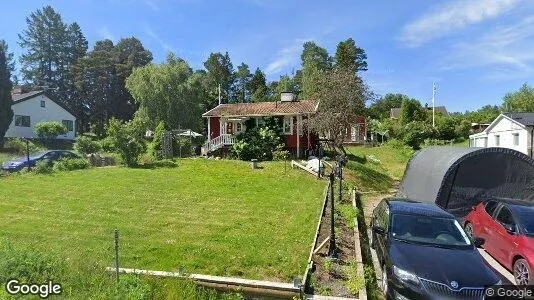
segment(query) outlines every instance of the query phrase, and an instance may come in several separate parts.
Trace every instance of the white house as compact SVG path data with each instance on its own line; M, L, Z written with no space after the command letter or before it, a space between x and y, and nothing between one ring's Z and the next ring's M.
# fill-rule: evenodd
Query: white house
M534 113L505 113L500 115L483 131L476 134L470 135L470 147L503 147L513 149L523 153L533 158L533 153L534 117Z
M76 119L74 115L61 105L48 98L44 91L34 91L26 92L19 87L14 89L12 94L13 102L12 109L14 113L13 119L4 137L11 137L32 138L37 137L35 130L35 125L42 121L56 121L64 124L68 131L65 135L58 136L58 139L75 139L75 129Z

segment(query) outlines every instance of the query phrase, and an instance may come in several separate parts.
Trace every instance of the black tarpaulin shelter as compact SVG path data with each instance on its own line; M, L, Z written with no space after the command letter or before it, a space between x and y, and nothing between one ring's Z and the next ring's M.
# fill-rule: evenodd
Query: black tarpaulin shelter
M511 149L503 148L470 148L448 147L430 147L419 151L410 159L397 196L419 201L434 203L460 218L464 217L472 207L484 200L491 199L517 199L534 201L534 160L522 153Z

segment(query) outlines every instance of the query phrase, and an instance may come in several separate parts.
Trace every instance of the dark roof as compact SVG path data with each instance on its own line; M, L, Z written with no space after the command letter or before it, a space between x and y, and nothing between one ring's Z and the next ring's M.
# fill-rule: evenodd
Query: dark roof
M534 113L504 113L504 115L526 126L534 126Z
M528 199L534 192L534 160L521 152L506 148L467 148L442 146L440 147L431 147L418 151L411 159L408 164L397 196L423 202L434 203L457 216L465 215L471 207L486 199L508 197L533 201L534 199Z
M453 215L445 211L436 205L435 204L425 203L420 202L407 199L391 199L387 201L391 214L400 213L413 215L428 216L449 218L454 218Z
M25 93L17 94L12 94L13 103L14 102L21 102L25 100L27 100L40 95L44 94L44 91L42 90L38 91L33 91Z
M390 118L394 118L397 119L401 116L400 115L401 108L391 108L390 113ZM440 113L444 116L448 116L448 113L445 107L446 106L437 106L435 107L435 111L436 113ZM432 107L424 107L428 110L431 111L432 109Z
M35 98L36 97L42 95L46 96L49 99L68 112L75 117L77 116L71 111L71 110L61 103L58 102L53 100L45 91L41 90L36 90L38 91L32 91L24 93L12 93L12 99L14 103L14 104L18 103Z
M294 101L292 102L270 102L248 103L221 104L207 112L203 114L203 117L218 117L222 116L231 117L260 116L298 115L299 114L311 114L315 113L318 105L318 101Z

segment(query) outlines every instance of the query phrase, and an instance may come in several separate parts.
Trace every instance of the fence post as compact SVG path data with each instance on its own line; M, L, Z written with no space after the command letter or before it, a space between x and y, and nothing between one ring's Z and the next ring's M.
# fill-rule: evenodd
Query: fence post
M330 183L330 202L331 207L330 234L329 257L335 257L336 255L335 230L334 225L335 227L334 216L335 215L334 208L334 184L335 176L333 172L329 175Z
M119 232L116 228L114 233L115 249L115 266L116 276L117 284L119 281Z

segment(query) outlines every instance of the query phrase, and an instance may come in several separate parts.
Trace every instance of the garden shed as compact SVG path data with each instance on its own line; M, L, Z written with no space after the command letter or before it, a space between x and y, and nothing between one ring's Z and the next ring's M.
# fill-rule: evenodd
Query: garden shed
M428 147L417 152L411 159L408 164L397 196L424 202L434 203L460 218L468 214L472 207L487 199L518 199L534 201L534 160L522 153L511 149L503 148L470 148L448 147Z

